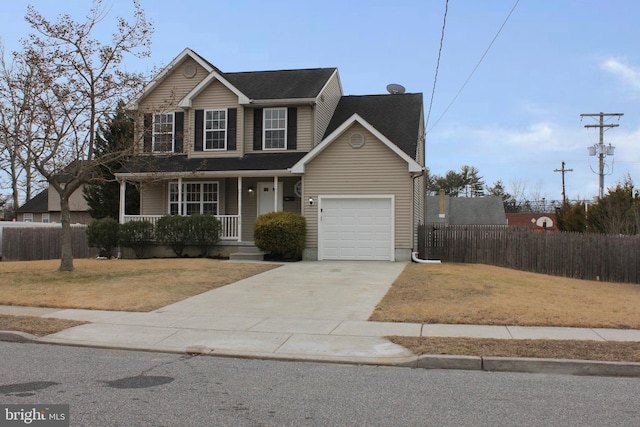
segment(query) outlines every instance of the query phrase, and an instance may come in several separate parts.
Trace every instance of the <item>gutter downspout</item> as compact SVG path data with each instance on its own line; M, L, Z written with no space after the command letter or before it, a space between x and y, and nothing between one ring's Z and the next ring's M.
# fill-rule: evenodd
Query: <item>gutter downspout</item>
M413 262L425 264L441 264L441 260L428 260L420 259L419 257L419 253L414 251L412 251L411 255L411 259ZM413 179L414 187L415 189L415 182L416 178L422 177L424 174L424 169L421 173L417 174L412 177ZM422 190L426 192L426 188ZM414 198L415 196L415 190L414 192ZM415 200L414 202L414 207L415 205ZM425 207L425 212L426 210L426 205Z

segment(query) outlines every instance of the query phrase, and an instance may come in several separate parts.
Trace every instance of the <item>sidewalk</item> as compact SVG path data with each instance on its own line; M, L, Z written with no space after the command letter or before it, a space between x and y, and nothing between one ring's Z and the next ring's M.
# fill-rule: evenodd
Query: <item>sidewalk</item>
M396 365L430 368L509 370L529 372L556 372L578 374L640 376L640 363L555 361L542 359L487 358L463 356L417 356L384 338L389 335L435 337L459 337L513 339L548 339L640 342L640 330L540 327L426 324L410 323L370 322L366 319L405 265L401 263L302 263L287 265L193 297L148 313L0 306L0 314L27 315L92 322L33 340L42 343L228 356L363 364Z

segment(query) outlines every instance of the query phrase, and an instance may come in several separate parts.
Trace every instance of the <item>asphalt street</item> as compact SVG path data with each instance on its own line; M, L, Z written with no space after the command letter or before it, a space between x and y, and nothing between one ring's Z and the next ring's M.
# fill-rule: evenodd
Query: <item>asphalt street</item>
M510 426L514 425L541 426L589 425L606 426L637 426L640 415L637 397L640 393L640 378L585 377L562 375L430 370L393 367L367 366L217 357L17 343L0 342L0 404L23 403L69 404L71 426L205 426L322 426L326 425L413 426Z

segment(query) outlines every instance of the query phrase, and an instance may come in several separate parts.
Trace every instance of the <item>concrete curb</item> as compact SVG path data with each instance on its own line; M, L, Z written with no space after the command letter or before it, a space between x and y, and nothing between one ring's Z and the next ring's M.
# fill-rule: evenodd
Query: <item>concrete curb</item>
M540 373L571 375L596 376L633 377L640 377L640 363L630 362L614 362L562 359L522 358L492 357L482 357L482 369L486 371L507 372Z
M149 346L117 346L78 342L67 342L39 337L19 331L0 331L0 341L23 343L35 343L121 350L187 354L208 356L248 358L271 360L382 366L391 366L427 369L476 370L492 372L508 372L592 376L623 377L640 377L640 362L612 362L584 360L475 356L453 355L426 355L390 358L333 356L329 355L307 355L260 353L256 352L221 351L201 346L192 346L185 348Z
M482 357L476 356L452 355L423 355L419 356L415 366L416 368L429 369L444 369L467 370L482 370Z
M0 331L0 341L25 343L28 342L38 342L39 337L28 333L17 331L6 331L2 330L4 331Z

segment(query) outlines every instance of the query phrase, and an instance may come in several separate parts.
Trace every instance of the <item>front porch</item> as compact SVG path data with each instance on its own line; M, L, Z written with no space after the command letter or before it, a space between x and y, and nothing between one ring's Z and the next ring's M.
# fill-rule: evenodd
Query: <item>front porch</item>
M120 211L119 220L121 224L133 221L148 221L155 225L158 219L166 215L212 214L220 221L220 236L221 244L245 246L253 244L253 231L257 216L273 211L301 212L302 202L300 191L300 176L239 176L193 177L192 173L189 178L178 176L169 176L164 179L142 179L134 180L130 177L120 182ZM124 212L127 182L134 182L140 186L140 215L132 215Z

